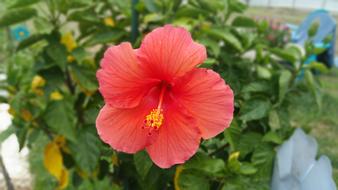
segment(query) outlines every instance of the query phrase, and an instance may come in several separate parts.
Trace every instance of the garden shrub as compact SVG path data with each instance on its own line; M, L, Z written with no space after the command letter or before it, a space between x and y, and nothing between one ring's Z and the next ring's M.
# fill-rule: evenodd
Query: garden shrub
M183 189L269 189L276 147L289 137L294 127L298 127L291 117L299 99L295 98L305 93L314 96L317 104L311 106L321 106L320 88L311 70L318 69L322 71L326 69L322 64L315 62L303 64L308 56L320 52L309 43L306 44L305 53L295 46L283 44L274 45L266 40L266 34L269 27L268 22L258 22L244 15L246 5L236 0L190 0L186 2L180 0L142 1L102 0L28 0L6 1L6 11L0 19L0 27L4 28L20 22L26 22L33 34L28 38L20 42L7 41L8 45L5 72L8 78L0 85L8 92L8 96L0 99L10 104L10 113L13 117L12 125L4 134L16 133L21 148L27 146L30 150L31 171L35 178L34 189L41 189ZM98 86L95 74L104 52L108 46L126 41L132 41L134 48L138 47L145 34L155 28L168 23L182 26L190 31L194 39L207 47L208 58L201 66L218 72L231 87L235 94L235 107L234 118L230 127L214 138L202 141L197 154L184 164L165 169L161 169L154 165L144 151L133 155L116 152L99 140L95 126L95 120L99 110L103 105L103 99L97 90ZM254 52L251 57L243 56L248 52Z

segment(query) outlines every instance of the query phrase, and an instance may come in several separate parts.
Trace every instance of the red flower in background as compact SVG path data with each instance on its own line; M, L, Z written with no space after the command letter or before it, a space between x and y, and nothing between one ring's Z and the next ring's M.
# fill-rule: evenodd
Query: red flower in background
M206 50L204 46L193 41L190 34L185 29L166 25L166 26L158 28L146 35L139 49L134 50L129 43L123 43L119 45L110 47L105 53L101 63L101 68L97 73L99 84L99 89L105 101L105 105L101 110L97 118L96 125L99 136L115 150L133 154L145 148L155 164L162 168L167 168L175 164L183 163L191 157L198 149L201 138L206 139L212 138L228 127L233 117L234 99L232 90L217 73L211 70L196 67L206 59Z

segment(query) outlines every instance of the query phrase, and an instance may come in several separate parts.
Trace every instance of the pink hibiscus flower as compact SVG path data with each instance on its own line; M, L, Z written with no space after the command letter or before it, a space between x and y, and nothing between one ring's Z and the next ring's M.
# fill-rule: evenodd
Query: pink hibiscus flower
M206 59L206 50L204 46L193 41L189 32L183 28L168 25L156 29L146 35L139 49L134 50L130 44L125 42L107 49L101 62L101 68L96 72L99 83L99 90L103 96L105 103L97 118L96 125L98 133L101 139L115 150L127 153L135 153L145 148L154 163L162 168L168 168L175 164L183 163L196 153L201 139L209 139L224 131L230 124L233 117L234 103L234 97L231 89L217 73L211 70L196 67Z

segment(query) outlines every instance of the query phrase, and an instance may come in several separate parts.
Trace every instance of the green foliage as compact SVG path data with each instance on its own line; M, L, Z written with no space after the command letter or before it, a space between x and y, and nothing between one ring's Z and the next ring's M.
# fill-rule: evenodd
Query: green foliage
M32 171L36 176L35 189L55 189L61 182L52 177L43 166L43 150L47 143L62 137L66 141L59 144L64 166L69 174L66 189L221 189L269 189L276 146L282 143L292 133L292 114L301 98L293 98L305 94L311 96L321 105L320 88L311 70L326 71L324 64L314 62L304 66L307 56L321 52L307 42L305 55L295 46L285 46L284 42L272 43L265 36L272 31L267 21L256 21L241 14L247 6L236 0L189 0L186 4L179 0L168 0L158 1L150 0L140 1L135 7L139 15L139 34L133 46L137 48L145 34L155 28L168 23L185 27L191 32L194 39L207 47L208 59L201 67L206 67L217 71L231 87L235 94L235 109L233 122L229 128L215 138L202 142L197 154L184 164L163 171L152 163L146 152L140 152L132 156L111 150L108 145L101 143L95 130L95 119L103 102L98 90L95 74L104 51L110 45L130 40L131 12L131 1L109 0L82 0L66 1L48 0L44 1L32 0L26 1L18 0L8 3L6 11L0 19L0 27L8 27L13 24L26 21L32 22L35 32L32 36L10 48L11 55L6 60L7 85L0 85L10 94L5 100L10 104L13 117L13 126L0 135L0 142L14 132L18 136L20 147L27 146L31 149L31 163ZM255 56L251 57L244 56L248 52L254 52ZM304 75L304 80L299 79Z

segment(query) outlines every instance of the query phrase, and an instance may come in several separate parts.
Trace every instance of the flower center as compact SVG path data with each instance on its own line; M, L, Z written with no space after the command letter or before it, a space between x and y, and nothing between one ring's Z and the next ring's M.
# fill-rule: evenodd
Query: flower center
M151 135L152 130L158 130L163 123L164 118L163 113L162 105L163 101L164 93L166 88L166 84L162 84L159 98L159 102L157 108L152 109L149 114L145 116L144 124L143 128L150 128L149 135Z

